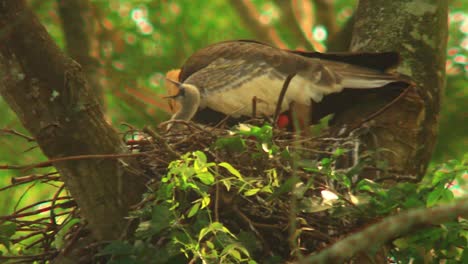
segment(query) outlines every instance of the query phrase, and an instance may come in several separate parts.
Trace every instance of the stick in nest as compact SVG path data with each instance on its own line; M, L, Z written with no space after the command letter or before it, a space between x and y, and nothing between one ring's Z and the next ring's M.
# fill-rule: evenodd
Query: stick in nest
M369 122L371 120L375 119L375 118L383 113L390 108L390 107L403 98L407 95L410 89L415 87L415 84L411 84L411 86L407 88L399 95L387 104L361 121L349 129L349 133L360 127L365 123Z

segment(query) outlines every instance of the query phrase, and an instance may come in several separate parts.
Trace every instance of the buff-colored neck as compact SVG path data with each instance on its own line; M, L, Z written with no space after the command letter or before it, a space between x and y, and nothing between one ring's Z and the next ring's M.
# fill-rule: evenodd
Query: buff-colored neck
M171 120L183 120L187 121L191 120L196 113L199 107L200 103L200 93L198 89L194 86L189 84L183 84L181 89L184 89L184 94L179 97L178 100L180 102L181 106L180 110L174 114L171 118Z

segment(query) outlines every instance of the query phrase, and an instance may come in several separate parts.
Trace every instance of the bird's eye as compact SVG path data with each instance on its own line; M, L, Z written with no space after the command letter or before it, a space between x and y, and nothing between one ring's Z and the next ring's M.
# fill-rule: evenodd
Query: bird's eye
M176 96L178 97L185 96L185 88L183 87L179 87L179 91L177 95Z

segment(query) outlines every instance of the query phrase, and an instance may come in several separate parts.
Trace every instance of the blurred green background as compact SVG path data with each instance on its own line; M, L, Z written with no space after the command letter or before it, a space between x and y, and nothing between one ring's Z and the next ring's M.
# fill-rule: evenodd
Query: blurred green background
M120 123L127 123L139 128L147 124L155 125L169 116L160 108L167 107L167 102L160 97L166 92L162 88L165 72L181 66L186 58L196 50L214 42L231 39L258 39L267 36L277 45L293 49L300 48L326 50L327 40L343 26L352 14L357 1L351 0L322 1L316 0L270 1L264 0L242 1L217 0L203 1L177 0L92 0L90 12L95 21L95 33L91 53L99 63L99 82L104 87L106 112L109 121L122 131L126 129ZM468 148L468 113L466 103L468 91L468 0L454 0L450 2L450 35L447 53L447 84L440 117L440 134L432 162L436 164L451 159L462 159ZM46 159L35 146L34 142L29 142L19 137L0 131L0 165L30 164ZM42 184L35 186L27 185L0 192L0 215L11 213L17 206L21 207L34 201L51 197L57 186ZM31 4L47 29L60 47L64 48L64 36L56 0L30 0ZM9 108L0 97L0 129L13 129L22 133L27 133ZM10 185L12 177L24 175L22 171L0 170L0 188ZM280 5L293 2L292 11L297 19L297 25ZM27 173L47 173L47 168ZM324 7L319 3L333 3ZM301 30L294 32L291 26ZM247 23L251 19L257 23Z

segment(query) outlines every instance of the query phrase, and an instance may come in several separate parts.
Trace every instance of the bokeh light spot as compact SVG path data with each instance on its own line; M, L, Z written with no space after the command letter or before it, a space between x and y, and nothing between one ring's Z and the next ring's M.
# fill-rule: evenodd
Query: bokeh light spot
M145 21L142 21L138 22L138 25L142 33L146 35L151 34L153 31L153 27L149 22Z
M136 36L133 34L126 34L126 42L130 44L135 44L136 42Z
M143 13L142 10L138 9L133 9L131 13L131 17L134 21L138 22L144 19Z
M324 41L327 37L327 32L324 26L320 25L314 27L313 32L313 38L318 41Z
M114 27L114 25L112 21L108 19L104 19L102 23L102 25L103 25L105 29L110 30L112 30Z
M177 15L179 15L181 11L181 10L180 6L176 3L171 3L169 7L172 14Z
M467 63L467 59L466 56L462 55L458 55L454 57L454 62L457 63L461 64L465 64Z
M459 50L458 48L450 48L449 50L448 48L447 54L450 56L456 56L454 55L458 54Z
M465 37L461 42L460 46L464 49L467 50L468 50L468 37Z
M125 69L125 66L123 62L119 61L113 61L112 65L113 65L114 68L118 70L122 70Z

